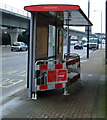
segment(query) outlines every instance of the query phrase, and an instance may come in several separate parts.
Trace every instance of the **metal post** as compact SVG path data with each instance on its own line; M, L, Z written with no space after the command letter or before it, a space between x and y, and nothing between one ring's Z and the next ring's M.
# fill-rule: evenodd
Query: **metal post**
M36 99L35 92L36 92L35 89L35 60L36 46L36 41L35 43L36 39L36 15L32 13L31 15L30 26L30 45L29 60L29 98L32 98L32 93L34 93L34 95L33 99Z
M105 63L107 66L107 0L106 1L106 12L105 10L106 16L105 14L106 20L106 35L105 48ZM106 88L107 84L107 80L106 77L107 79L106 74L107 74L106 67L105 68L105 97L107 94L107 86ZM105 118L107 118L107 114L105 114ZM107 107L105 107L105 112L107 109Z
M89 27L88 25L87 37L87 58L89 58Z
M89 58L89 27L88 25L87 37L87 58ZM88 0L88 18L89 20L90 10L90 0Z
M35 93L35 48L36 44L35 46L36 34L36 17L32 12L31 16L30 27L30 45L29 60L29 98L32 98L32 93Z
M55 30L55 61L57 57L57 50L56 52L57 46L56 48L57 44L57 25L56 23Z
M93 11L97 11L101 12L101 38L100 36L101 40L101 50L102 48L102 11L100 10L95 10Z
M68 24L67 34L68 33L67 35L68 43L67 49L67 53L70 53L70 45L69 32L69 11L68 14L68 22L67 20Z
M56 13L55 24L55 61L57 58L57 29L58 31L57 26L57 15Z
M32 98L32 45L33 31L33 14L31 14L30 25L30 45L28 46L30 46L29 59L29 72L28 70L29 74L29 93L28 97L31 98Z
M30 20L28 23L28 52L27 65L27 88L29 88L29 72L28 74L29 68L29 58L30 46L30 32L29 34L30 30Z
M101 50L102 48L102 10L101 12Z
M67 36L68 42L67 53L70 53L70 48L69 41L70 43L69 36L69 25L68 28L67 32L68 32Z
M106 51L105 52L105 61L106 59L105 63L107 64L107 0L106 1L106 35L105 48Z
M33 69L32 74L32 90L34 93L33 99L37 99L36 91L35 87L36 89L36 86L35 81L36 83L35 78L36 74L35 69L35 63L36 49L36 15L34 13L34 21L33 34L33 40L32 44L33 42L32 48L33 46L32 53L33 51L32 62L32 66L33 64L32 68L33 66L32 71Z

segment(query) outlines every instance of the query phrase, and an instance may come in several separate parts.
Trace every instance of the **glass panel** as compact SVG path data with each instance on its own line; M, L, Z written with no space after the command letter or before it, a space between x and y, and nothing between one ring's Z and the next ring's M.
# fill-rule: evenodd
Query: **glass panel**
M49 37L48 50L48 57L55 56L55 26L49 25Z
M19 46L19 43L14 43L13 46Z

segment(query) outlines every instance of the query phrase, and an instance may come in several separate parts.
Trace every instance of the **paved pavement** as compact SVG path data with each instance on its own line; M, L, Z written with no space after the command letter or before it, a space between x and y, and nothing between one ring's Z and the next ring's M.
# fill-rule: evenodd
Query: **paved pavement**
M96 50L98 51L92 53L89 59L85 58L81 58L83 62L81 62L81 83L77 83L73 85L69 88L69 95L67 96L63 96L63 90L61 89L43 92L38 94L38 98L35 102L35 100L28 99L28 91L29 90L25 89L11 96L2 103L2 110L3 118L72 118L74 120L77 118L84 118L84 120L86 120L86 118L99 118L99 120L104 120L105 116L105 105L106 107L105 100L105 81L107 74L107 65L105 65L104 60L104 56L105 51L103 50Z

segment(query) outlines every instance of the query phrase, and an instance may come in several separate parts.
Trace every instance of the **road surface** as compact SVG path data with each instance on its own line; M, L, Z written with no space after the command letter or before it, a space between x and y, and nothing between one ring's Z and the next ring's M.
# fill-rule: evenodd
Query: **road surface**
M11 53L10 48L3 48L2 51L2 84L1 82L0 86L2 89L2 98L4 98L11 95L15 93L21 89L26 86L26 79L27 63L27 51L19 52L12 52Z

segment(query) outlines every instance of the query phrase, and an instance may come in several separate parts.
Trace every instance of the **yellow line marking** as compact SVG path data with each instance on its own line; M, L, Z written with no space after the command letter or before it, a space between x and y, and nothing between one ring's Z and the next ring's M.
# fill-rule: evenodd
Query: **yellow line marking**
M25 76L26 76L26 74L21 74L23 75L17 75L22 77Z
M21 72L19 73L21 74L26 72L27 71L23 71Z
M0 84L1 85L4 83L5 83L11 79L9 79L7 78L6 80L2 82L2 84Z
M7 74L11 75L19 71L15 70L13 71L7 72Z
M19 83L22 82L23 80L19 80L15 82L15 80L13 79L9 81L6 82L6 81L1 84L0 84L0 86L6 88L10 87ZM10 84L10 85L6 85L6 84ZM5 86L6 85L6 86Z

